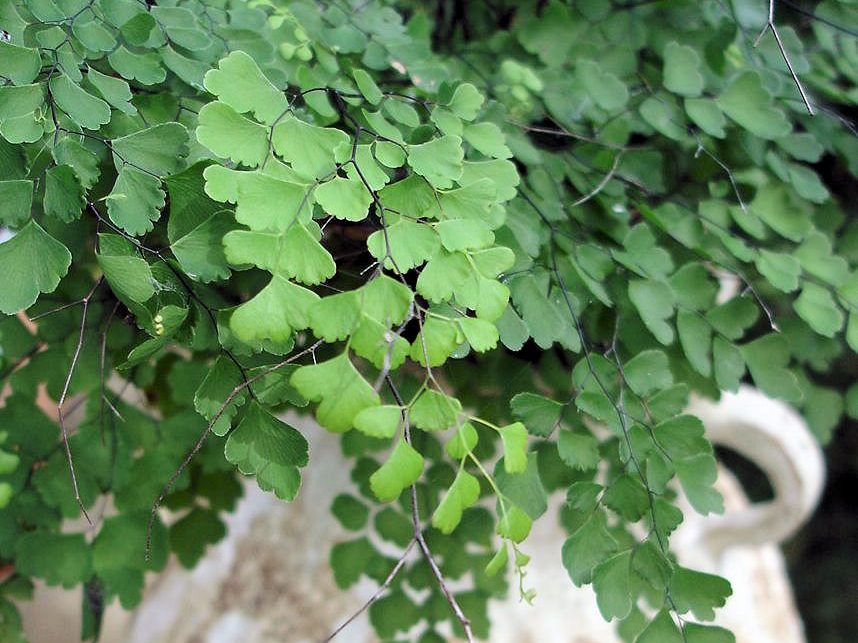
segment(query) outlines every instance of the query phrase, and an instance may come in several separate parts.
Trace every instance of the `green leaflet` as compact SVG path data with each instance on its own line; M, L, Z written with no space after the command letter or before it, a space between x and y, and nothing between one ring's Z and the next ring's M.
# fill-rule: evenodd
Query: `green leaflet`
M380 635L386 638L393 636L397 631L405 631L409 625L420 619L420 610L402 590L398 590L376 601L369 609L370 622Z
M275 151L302 177L309 179L322 179L332 174L337 167L335 150L342 145L348 145L350 141L348 136L344 131L333 128L324 128L308 124L292 116L287 116L273 127L272 140Z
M314 195L317 202L325 212L336 218L351 221L360 221L367 216L369 206L372 202L372 197L364 184L360 180L346 179L337 177L322 184L316 188Z
M596 511L564 542L562 553L563 563L573 583L579 585L590 582L594 569L601 563L607 560L616 549L616 543L607 530L604 511Z
M714 608L723 606L732 592L729 582L722 578L678 566L674 570L670 583L670 590L676 594L677 611L681 614L691 611L697 619L706 620L714 619Z
M320 234L319 228L313 221L306 226L296 223L284 234L277 233L236 230L228 232L222 239L226 260L233 265L238 266L251 264L274 273L309 284L318 284L333 276L335 272L335 265L332 258L319 242Z
M666 95L657 95L644 100L639 109L642 118L659 133L676 141L683 141L686 137L683 114L672 98Z
M381 502L388 502L397 499L403 490L418 480L423 471L423 457L402 438L396 445L386 461L370 478L371 489Z
M292 500L297 493L300 482L299 468L306 466L308 459L308 446L306 440L297 430L276 418L265 410L256 401L251 401L243 418L227 440L224 451L227 460L236 465L243 474L256 476L261 487L266 490L273 490L278 497L285 500Z
M100 20L94 20L84 21L79 18L72 23L72 32L77 39L88 48L94 51L98 51L109 52L113 50L117 43L113 33L108 29L104 25ZM88 73L88 75L92 73L91 69Z
M751 326L759 317L759 310L748 297L735 297L711 309L706 315L706 320L712 325L713 329L728 339L737 339L741 337L747 328Z
M483 319L468 317L463 317L457 320L463 335L472 349L478 352L484 352L489 351L495 348L499 340L499 332L496 325Z
M133 97L128 83L121 79L106 75L92 69L89 69L86 76L88 83L92 85L101 96L105 100L113 107L127 114L134 114L138 111L130 102ZM112 43L108 48L112 48Z
M431 227L423 223L415 222L405 218L401 218L387 227L386 231L380 230L372 233L367 241L367 246L373 257L380 261L384 261L385 267L403 274L412 269L421 265L436 253L440 243L438 234L433 231Z
M334 500L332 504L331 511L340 523L346 528L355 531L363 529L367 522L369 514L369 509L363 502L352 496L345 494L340 494Z
M727 121L716 101L710 99L700 98L686 98L684 102L685 111L690 120L706 133L717 138L724 138L726 135L725 128Z
M819 232L814 232L805 239L795 252L795 256L801 264L802 268L810 274L833 286L839 287L847 280L848 266L846 260L839 256L833 256L831 242L827 236Z
M541 437L546 437L551 434L558 424L563 412L563 405L553 400L531 393L521 393L513 397L510 404L513 414L524 422L529 432Z
M628 289L629 297L637 309L645 325L660 343L667 345L672 344L674 337L673 328L665 321L674 315L674 307L675 295L667 284L653 280L636 280L629 283Z
M37 531L29 533L18 541L16 555L17 565L23 575L42 577L49 585L61 585L66 588L70 588L86 580L92 572L92 558L90 549L82 534L55 534Z
M198 413L211 423L213 433L217 435L224 435L229 431L232 421L245 401L248 394L245 390L241 390L234 394L233 391L242 384L241 373L233 362L225 356L221 356L216 360L195 392L193 400L194 406Z
M750 205L751 212L757 215L769 226L779 234L793 241L801 241L811 232L812 226L805 212L799 207L795 206L788 192L781 186L765 186L758 191Z
M529 331L531 337L542 348L548 348L555 342L559 342L574 352L580 349L580 339L570 317L569 311L565 301L559 293L547 293L548 281L544 275L528 275L514 278L510 283L513 301Z
M165 193L161 187L161 180L129 165L124 165L120 170L112 190L106 198L109 217L115 224L131 235L141 235L153 229L153 223L158 220L165 203Z
M657 350L648 350L640 353L626 363L624 368L626 384L638 395L645 396L668 387L673 383L673 376L670 369L667 357L663 351Z
M511 505L506 512L501 514L496 530L499 535L516 543L520 543L526 539L531 529L533 520L526 512L516 505Z
M500 128L492 122L484 122L465 126L463 133L464 140L471 145L478 151L487 157L505 159L511 157L512 153L506 145L504 140L504 136Z
M459 336L459 330L455 322L445 320L435 317L431 317L423 323L422 328L413 342L409 354L412 359L424 366L439 366L444 363L462 341L463 337Z
M254 230L271 230L283 232L290 228L294 221L305 219L309 211L308 187L303 184L281 179L258 171L246 172L231 170L213 164L204 171L206 182L205 190L207 195L216 201L236 203L236 220Z
M205 105L200 111L198 125L196 132L197 140L216 155L250 167L256 167L262 164L268 156L268 133L265 127L239 114L227 104L220 102L212 102Z
M794 303L794 307L799 316L807 322L818 334L828 337L833 337L843 328L845 321L844 313L837 304L834 297L830 291L814 283L805 283L799 296Z
M457 136L445 136L419 145L408 146L408 162L417 174L422 175L435 189L443 189L450 188L452 184L462 176L462 162L464 153L461 147L461 139Z
M505 465L498 462L495 466L493 473L496 482L502 494L513 503L533 520L537 519L547 511L547 493L540 477L536 451L526 455L526 464L522 471L508 472ZM521 443L510 445L521 449Z
M704 78L700 71L701 61L696 51L691 47L679 44L675 42L669 42L665 48L664 53L663 82L665 87L670 91L681 95L690 97L699 96L704 87Z
M379 190L383 188L390 182L391 178L382 166L381 160L376 161L378 150L378 143L375 148L367 143L354 146L350 145L346 146L342 145L334 149L337 162L345 164L345 171L348 177L353 181L359 182L372 190ZM393 167L399 167L403 162L401 160L398 165L392 160ZM401 149L393 146L401 153ZM354 154L354 160L350 157Z
M144 510L127 512L107 519L92 545L92 568L104 582L107 595L118 596L121 605L129 610L141 602L144 572L150 570L163 570L168 558L167 531L159 519L153 524L151 543L151 558L148 562L140 554L146 546L148 520L148 512Z
M495 237L490 228L482 221L470 219L452 219L440 222L434 226L442 244L446 250L453 252L460 250L475 250L487 247L493 244Z
M432 515L432 525L443 533L448 534L452 533L461 520L463 511L476 502L480 494L480 487L477 479L463 469L460 469L446 494Z
M175 552L180 563L186 568L193 568L203 556L208 544L215 544L226 535L226 527L214 511L197 507L170 526L169 532L170 546L171 550Z
M207 282L225 278L229 275L226 258L222 249L222 238L235 227L230 214L205 194L203 175L205 164L199 163L182 172L173 175L165 180L170 200L170 206L167 230L171 250L185 271L190 276Z
M88 93L64 74L51 78L49 83L51 94L58 107L66 113L75 122L87 129L96 130L110 121L110 107L106 102Z
M369 73L362 69L358 68L351 71L359 90L363 95L371 104L376 105L382 100L383 94Z
M755 71L746 71L738 74L717 100L719 107L733 120L741 126L757 136L767 139L780 137L789 134L791 130L791 125L781 110L771 105L771 96L763 86L760 76Z
M30 218L33 195L33 182L28 180L8 180L0 182L0 204L0 222L8 226L20 226Z
M656 616L644 630L640 634L636 639L634 643L679 643L683 641L683 634L674 622L672 618L667 610L662 610Z
M32 113L41 106L44 100L43 85L39 84L29 84L15 87L11 86L0 87L0 119L8 123L9 120L25 116Z
M69 136L59 142L52 150L53 157L58 165L68 165L72 168L80 184L86 189L91 189L98 179L101 172L98 159L94 153Z
M791 255L783 253L776 253L762 249L756 261L756 265L761 274L767 278L776 288L785 292L790 292L798 289L799 279L802 271L799 261Z
M310 325L316 335L330 342L350 338L350 346L357 354L370 360L378 368L398 368L403 362L408 351L408 342L388 329L393 325L402 323L411 311L413 294L406 286L386 276L382 275L372 280L355 292L335 294L324 298L310 309Z
M720 494L713 486L717 478L717 469L715 458L710 455L700 455L674 463L677 476L692 506L695 510L704 515L711 513L723 513L724 509L723 500Z
M685 623L685 632L687 640L691 643L736 643L736 638L732 633L722 627L711 625L705 625L694 623Z
M122 20L120 26L120 32L129 43L136 45L142 45L148 41L153 30L157 24L154 18L146 12L123 12ZM133 16L129 18L129 13Z
M162 82L166 77L166 73L160 64L160 60L154 52L136 53L123 46L121 46L107 56L112 67L126 80L136 80L145 85L152 85Z
M316 416L321 425L335 432L344 432L351 428L358 413L365 408L378 405L380 400L378 395L354 367L346 352L337 357L322 363L301 367L293 374L291 381L301 394L311 400L320 402Z
M354 418L354 427L363 433L372 437L383 438L392 438L396 433L402 422L402 409L397 406L383 405L381 406L372 406L362 409Z
M557 445L560 458L570 467L582 470L595 469L599 462L599 443L592 435L576 433L564 429L558 435L558 441Z
M54 291L71 264L71 255L65 246L51 236L36 221L30 221L11 239L0 244L0 263L3 267L6 276L7 284L0 293L0 310L7 315L30 307L41 293Z
M790 359L788 347L784 338L777 334L773 333L764 336L740 347L741 353L757 386L770 396L796 402L800 400L802 396L794 374L787 369Z
M398 100L398 97L389 97L382 105L383 109L396 121L408 127L414 128L420 124L420 118L417 110L405 101Z
M43 204L46 214L68 223L78 218L85 203L84 191L78 180L72 167L67 165L56 165L45 172L45 192Z
M615 618L622 619L628 616L632 608L631 585L631 551L624 551L610 558L596 567L593 573L593 587L596 594L598 607L603 617L607 620Z
M527 467L527 430L522 422L516 422L498 429L503 443L504 455L503 461L504 465L504 470L508 473L523 473Z
M353 332L359 322L362 310L360 300L356 293L348 292L330 295L321 299L310 311L310 325L315 335L328 342L332 342L345 339Z
M609 111L616 111L623 107L628 100L629 95L627 87L614 74L604 71L597 62L590 60L580 60L576 67L578 77L584 85L595 102L602 108Z
M445 450L451 458L458 459L464 458L472 451L478 442L478 435L473 425L469 422L464 422L458 429L455 436L451 437L445 445Z
M235 309L230 320L230 328L240 340L247 342L266 340L277 342L284 342L290 338L294 331L307 328L309 324L309 309L319 298L315 293L291 282L281 275L274 275L267 285L252 298Z
M38 74L41 67L41 58L37 49L22 47L3 41L0 45L0 75L8 78L16 85L25 85L32 82Z
M710 376L712 369L711 347L712 343L712 329L709 323L702 317L695 313L682 310L677 312L676 325L680 344L691 366L699 373L704 376Z
M113 140L111 145L116 165L120 171L125 163L142 172L159 176L164 176L175 173L179 169L186 152L188 136L186 128L178 123L163 123Z
M140 257L132 244L119 235L102 233L98 237L99 243L98 261L111 288L120 298L139 303L144 302L154 295L153 277L148 263Z
M194 14L190 9L183 7L172 7L156 6L151 9L151 13L171 41L184 48L192 51L205 49L211 44L211 40L203 27L197 20Z
M456 89L447 105L451 112L463 120L473 120L477 115L484 102L485 98L474 85L467 83L461 83Z
M204 82L206 89L214 94L224 103L240 114L252 111L256 119L268 125L272 124L286 112L287 104L285 96L263 74L252 57L243 51L234 51L218 63L218 68L210 71L206 74Z
M415 427L430 431L443 431L456 424L458 414L461 410L461 403L456 399L431 389L423 392L409 410L409 419Z
M184 56L176 51L171 46L167 46L161 49L161 55L164 65L178 77L192 87L200 90L204 90L204 75L209 69L208 65L199 61Z
M334 579L339 588L344 589L356 583L366 569L366 562L375 556L376 552L373 546L365 536L357 539L336 544L331 550L330 557L330 564L334 574Z

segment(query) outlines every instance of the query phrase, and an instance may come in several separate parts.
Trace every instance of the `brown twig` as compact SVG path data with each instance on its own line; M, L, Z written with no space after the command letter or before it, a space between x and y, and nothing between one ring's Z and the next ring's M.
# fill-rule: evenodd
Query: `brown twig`
M121 415L112 403L107 399L106 392L106 379L105 375L106 361L107 337L112 323L121 302L117 301L112 310L105 325L105 328L101 338L100 349L100 400L99 417L100 437L103 446L104 444L104 414L105 402L109 405L111 409L117 417L121 418Z
M577 207L589 201L599 194L612 179L616 173L625 151L621 149L616 155L610 169L595 187L588 193L572 203L569 207Z
M457 600L448 587L441 571L433 557L430 549L423 536L417 515L417 510L416 487L412 484L411 491L412 513L412 519L417 521L414 526L415 530L415 538L440 588L461 626L469 643L474 643L474 638L469 618L467 618Z
M239 393L260 379L307 354L312 353L322 344L324 340L319 340L297 353L275 364L254 376L248 378L234 387L196 442L161 491L157 499L153 504L148 522L144 556L146 561L150 561L151 553L151 541L152 529L160 506L186 468L201 449L213 428L231 403Z
M418 511L417 492L416 487L413 483L410 488L411 500L411 514L413 530L413 537L427 562L446 600L463 630L468 643L475 643L470 621L464 613L456 598L450 590L442 573L434 558L424 537ZM404 401L389 374L386 381L399 407L405 407ZM407 417L404 426L404 437L407 443L411 442L410 426Z
M331 641L381 597L404 566L413 547L417 541L415 537L410 542L401 555L396 564L380 586L372 596L357 610L342 623L329 635L319 643L328 643Z
M47 347L47 344L43 342L38 342L31 348L4 369L0 374L0 383L25 364L33 357Z
M81 499L72 453L69 442L69 436L65 421L65 416L63 408L75 369L78 362L84 341L86 324L89 304L92 297L103 281L103 277L100 277L85 297L81 300L82 308L82 315L77 342L61 394L57 403L57 414L64 448L76 501L83 514L90 526L94 525Z
M795 70L784 45L774 20L775 8L775 0L769 0L768 18L766 23L753 44L756 48L767 31L771 31L776 41L776 43L802 99L807 110L810 115L815 115L815 112L807 94Z

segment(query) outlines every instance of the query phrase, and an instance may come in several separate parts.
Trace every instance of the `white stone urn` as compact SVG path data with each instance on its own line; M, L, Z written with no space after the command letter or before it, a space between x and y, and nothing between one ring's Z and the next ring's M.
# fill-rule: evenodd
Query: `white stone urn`
M306 468L302 491L295 503L284 504L248 480L245 497L234 514L227 516L228 536L209 550L195 570L183 570L174 561L162 575L152 576L142 605L131 615L114 604L107 610L101 643L297 643L321 641L374 594L375 586L366 580L345 593L336 588L327 561L331 544L348 536L328 512L333 496L352 487L339 448L339 437L325 432L309 419L293 416L288 419L302 428L311 443L313 466ZM688 409L702 418L710 439L745 456L766 472L775 495L768 503L750 504L734 475L721 466L717 486L725 501L725 515L701 517L682 501L685 520L673 537L674 547L683 565L719 574L730 580L734 592L716 621L735 632L739 643L805 643L805 636L778 545L802 524L815 508L825 479L822 452L801 418L787 406L743 385L737 394L724 394L718 403L696 398ZM591 589L573 587L560 562L560 548L566 536L550 512L537 521L524 549L532 556L526 580L539 592L533 606L519 601L516 595L490 605L494 643L618 643L614 625L602 621ZM19 604L30 643L76 643L80 632L80 593L37 585L34 600ZM367 643L376 639L364 613L334 640L349 643ZM563 498L552 499L555 511ZM83 523L66 527L80 531Z
M228 538L210 550L197 568L188 572L175 565L155 580L120 640L130 643L299 643L320 641L373 595L374 586L367 581L344 593L337 589L327 562L329 548L347 535L328 512L332 498L351 487L336 436L329 435L306 418L289 417L309 436L313 465L306 470L302 492L293 504L284 504L250 484L236 514L230 517ZM755 463L768 475L775 497L767 503L750 504L735 477L721 466L717 487L725 499L725 514L703 518L684 503L685 519L672 540L682 564L727 577L734 591L716 622L735 631L738 643L804 643L805 637L778 544L793 533L813 511L823 487L824 467L820 448L797 413L747 386L735 394L724 394L719 403L695 399L688 410L702 418L712 442L731 448ZM609 643L620 640L613 625L602 621L591 589L574 588L560 562L560 550L566 535L550 512L537 522L523 549L532 556L526 580L539 593L533 605L520 602L515 594L490 606L494 643ZM335 640L362 643L376 640L364 612Z

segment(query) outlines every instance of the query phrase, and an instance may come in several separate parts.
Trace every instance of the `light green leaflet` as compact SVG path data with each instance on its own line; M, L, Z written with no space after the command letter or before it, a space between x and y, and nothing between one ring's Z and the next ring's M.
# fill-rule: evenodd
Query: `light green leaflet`
M55 289L68 270L71 263L71 254L63 245L51 236L35 221L30 221L11 239L0 244L0 264L4 268L7 284L0 293L0 311L8 315L29 307L35 302L40 293L51 292Z

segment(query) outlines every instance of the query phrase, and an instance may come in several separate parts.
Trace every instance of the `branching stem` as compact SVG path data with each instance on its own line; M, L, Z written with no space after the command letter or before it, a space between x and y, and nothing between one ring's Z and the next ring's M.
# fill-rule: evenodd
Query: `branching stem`
M82 307L82 313L77 342L61 394L56 404L58 421L60 426L62 439L76 502L90 526L94 525L81 499L74 462L69 442L69 435L66 427L64 405L81 352L84 342L89 303L91 299L103 281L103 277L100 277L87 294L81 301Z
M178 479L203 446L214 426L222 416L226 409L237 395L257 381L288 364L293 362L308 354L313 353L324 341L319 340L308 347L253 376L246 379L234 387L187 455L162 489L151 510L147 528L144 557L148 562L151 557L151 541L152 529L160 507L166 497L170 492Z
M784 45L774 19L775 11L775 0L769 0L768 17L767 22L754 42L754 47L757 47L767 31L771 31L784 61L800 94L806 108L810 115L815 115L814 109L802 83L801 82L793 66L792 62Z
M411 551L416 543L416 539L412 538L408 545L400 556L397 562L383 582L372 596L357 610L353 613L329 635L319 643L328 643L331 641L381 597L387 590L393 581L405 564Z

